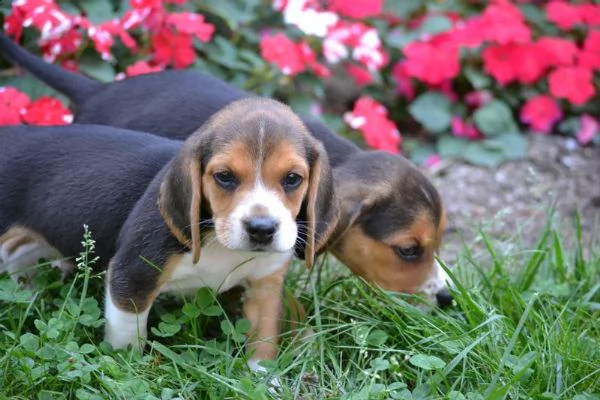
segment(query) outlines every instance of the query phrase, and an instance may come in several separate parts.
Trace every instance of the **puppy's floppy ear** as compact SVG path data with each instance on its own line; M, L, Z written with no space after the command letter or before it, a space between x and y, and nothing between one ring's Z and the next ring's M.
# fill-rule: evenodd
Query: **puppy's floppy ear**
M309 268L313 265L315 256L322 250L334 229L338 219L339 209L335 193L332 172L327 154L321 143L311 137L307 151L310 167L310 174L307 194L298 217L305 229L300 229L298 241L296 245L296 254L299 258L303 258Z
M201 185L202 179L200 156L199 151L194 151L195 146L188 140L184 145L182 150L171 162L161 184L158 201L159 208L162 216L173 235L183 244L191 249L194 264L199 261L201 248L200 227L200 218L202 191Z

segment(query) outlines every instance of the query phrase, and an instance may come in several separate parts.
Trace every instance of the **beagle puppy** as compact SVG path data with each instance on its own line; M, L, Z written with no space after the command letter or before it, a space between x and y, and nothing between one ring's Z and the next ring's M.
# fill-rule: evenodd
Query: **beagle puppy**
M243 310L251 325L249 347L251 367L258 368L257 360L276 358L283 280L296 248L302 248L308 265L312 264L314 255L325 243L335 223L337 209L327 156L321 144L309 134L301 121L287 106L270 99L249 98L234 102L214 115L183 143L148 134L92 125L75 125L60 127L4 127L0 131L0 269L18 271L31 265L33 250L36 257L72 256L78 253L83 224L88 224L96 241L101 264L108 264L105 301L106 339L115 348L140 345L146 337L146 325L151 304L161 292L187 293L207 286L220 293L238 284L247 287Z
M452 298L446 286L447 277L444 271L434 260L434 253L440 244L446 221L439 193L425 176L405 158L378 151L364 151L351 142L337 135L314 118L302 118L313 136L323 143L334 171L334 181L341 208L340 220L327 247L337 258L354 272L388 290L413 293L420 292L443 307L452 303ZM137 76L123 80L104 84L66 70L58 65L49 64L17 45L9 38L0 33L0 52L11 60L72 100L76 122L102 124L145 131L175 139L183 140L208 118L227 104L252 95L220 80L195 71L168 71Z

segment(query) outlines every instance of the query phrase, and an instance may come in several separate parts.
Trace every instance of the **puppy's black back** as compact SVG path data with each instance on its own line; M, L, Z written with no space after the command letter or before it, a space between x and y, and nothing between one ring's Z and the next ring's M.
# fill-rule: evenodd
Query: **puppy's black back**
M107 127L90 125L74 125L61 127L5 127L0 130L0 235L14 225L23 226L39 233L65 256L76 256L81 250L83 224L88 224L97 243L96 252L104 265L112 255L116 239L123 222L152 179L176 153L182 143L143 133Z

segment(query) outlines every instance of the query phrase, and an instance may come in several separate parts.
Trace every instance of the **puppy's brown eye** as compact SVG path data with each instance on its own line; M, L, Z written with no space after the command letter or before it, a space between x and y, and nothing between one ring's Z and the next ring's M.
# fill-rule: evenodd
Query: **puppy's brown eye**
M409 246L393 246L394 252L402 259L407 262L414 261L421 257L424 251L423 247L416 245Z
M218 172L213 175L214 179L215 179L216 183L224 189L229 190L233 190L237 187L238 181L236 177L232 173L228 171L221 171L223 172Z
M289 173L284 177L282 181L282 185L285 191L288 192L292 191L299 187L303 180L303 177L298 174L294 173Z

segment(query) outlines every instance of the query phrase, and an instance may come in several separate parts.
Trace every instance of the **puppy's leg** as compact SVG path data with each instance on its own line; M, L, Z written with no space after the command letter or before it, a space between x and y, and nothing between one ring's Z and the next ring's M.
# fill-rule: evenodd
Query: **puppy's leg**
M251 358L248 362L250 368L255 371L264 370L258 363L261 360L269 359L272 360L276 358L278 350L278 344L280 329L280 322L283 309L282 304L282 293L284 280L288 267L288 263L285 266L273 274L262 278L250 281L248 287L244 303L244 312L245 316L250 322L251 326L247 348L248 352L252 354ZM274 382L278 387L278 382Z
M147 335L147 322L150 309L159 292L159 273L149 265L143 265L141 261L131 264L123 264L121 259L116 257L110 263L107 276L105 299L105 339L115 349L122 349L130 345L142 351Z
M40 259L43 258L50 260L50 265L61 270L64 276L73 270L73 265L64 259L58 250L51 246L46 240L36 233L26 228L16 226L11 228L0 237L0 272L7 271L14 280L29 283L35 275L36 269Z

